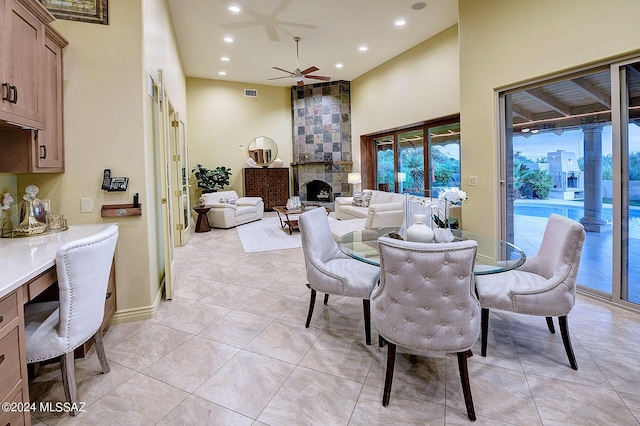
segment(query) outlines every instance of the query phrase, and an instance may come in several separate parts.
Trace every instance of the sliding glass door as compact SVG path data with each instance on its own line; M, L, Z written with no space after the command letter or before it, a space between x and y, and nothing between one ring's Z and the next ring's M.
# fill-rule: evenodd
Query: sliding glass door
M619 182L621 198L619 239L620 243L616 251L620 253L620 279L619 298L623 300L640 304L640 61L612 66L613 83L619 87L620 99L616 101L620 104L619 125L619 161L620 167ZM618 162L614 160L614 167L618 167Z
M548 215L556 213L578 221L585 227L586 235L578 278L581 289L616 301L640 303L640 262L638 257L640 226L640 63L629 63L622 65L612 65L505 92L499 95L503 111L502 152L503 235L530 255L538 250Z

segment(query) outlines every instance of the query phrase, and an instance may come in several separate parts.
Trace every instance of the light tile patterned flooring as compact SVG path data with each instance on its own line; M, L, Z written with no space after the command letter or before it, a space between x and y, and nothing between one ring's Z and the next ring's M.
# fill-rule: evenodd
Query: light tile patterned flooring
M177 248L175 295L172 301L162 301L155 319L111 326L104 339L111 372L102 376L95 352L75 363L80 399L88 404L75 419L66 414L37 412L32 418L34 424L221 425L447 425L470 424L466 417L455 355L398 356L390 404L386 409L381 405L386 349L364 343L362 301L332 296L325 307L319 294L311 328L303 328L309 300L301 249L244 254L235 228L194 235L185 247ZM537 424L636 425L640 416L640 365L637 354L640 347L640 316L579 295L576 306L568 317L579 370L570 370L559 334L549 335L543 318L492 312L488 357L480 357L478 342L469 361L470 381L479 425L533 425ZM58 364L43 366L40 375L30 383L31 401L64 401Z

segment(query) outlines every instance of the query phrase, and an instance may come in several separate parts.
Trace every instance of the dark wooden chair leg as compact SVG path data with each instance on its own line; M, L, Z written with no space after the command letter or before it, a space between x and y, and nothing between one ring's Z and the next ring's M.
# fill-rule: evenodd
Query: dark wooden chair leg
M396 346L394 343L387 342L388 351L384 390L382 404L385 408L389 405L394 369L395 362Z
M487 348L488 336L489 314L489 308L482 308L481 311L481 355L486 358Z
M309 328L314 308L316 296L316 291L313 289L311 289L310 303L309 308L308 315L306 321L305 328Z
M327 305L328 303L329 298L329 294L325 294L324 297L324 305Z
M578 368L577 364L570 339L567 320L567 315L558 317L561 334L565 349L572 369L577 370Z
M364 315L365 329L366 343L367 345L371 345L371 332L370 309L370 301L367 299L363 299L363 307Z
M472 356L471 350L468 350L464 352L458 352L457 354L460 376L462 385L465 403L467 411L468 417L471 421L475 421L476 417L473 402L468 375L467 360L468 357Z
M385 345L386 341L380 334L379 336L379 347L383 347Z
M551 317L546 317L546 320L549 331L551 334L555 334L555 328L553 322L553 318Z

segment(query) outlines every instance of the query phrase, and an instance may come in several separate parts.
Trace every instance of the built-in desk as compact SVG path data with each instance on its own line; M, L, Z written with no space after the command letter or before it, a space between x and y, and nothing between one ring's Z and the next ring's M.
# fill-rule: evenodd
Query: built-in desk
M63 244L92 235L108 227L111 224L95 224L91 225L72 225L66 231L34 237L0 239L0 360L0 402L29 402L25 347L23 304L32 299L57 281L55 266L55 258L57 250ZM29 412L3 412L0 408L0 425L31 424ZM107 302L113 296L113 310L115 310L115 295L110 295L108 289Z

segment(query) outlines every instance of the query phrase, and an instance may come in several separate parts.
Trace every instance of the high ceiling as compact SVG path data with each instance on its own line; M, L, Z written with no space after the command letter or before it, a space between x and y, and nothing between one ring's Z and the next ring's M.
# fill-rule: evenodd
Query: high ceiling
M299 44L300 70L315 66L320 69L310 74L331 77L331 80L352 80L457 23L457 0L168 0L186 76L280 86L296 85L295 81L283 72L271 68L276 67L293 72L296 68L296 45L293 36L302 37ZM232 5L240 6L241 12L233 13L227 9ZM400 27L393 23L402 17L407 23ZM305 84L317 84L320 80L304 79ZM228 35L235 40L231 43L223 41ZM362 45L369 47L365 53L358 50ZM342 69L335 68L338 63L344 64ZM221 57L227 57L230 61L222 62ZM283 76L288 77L274 80L269 79ZM223 76L219 75L220 70L227 73Z

